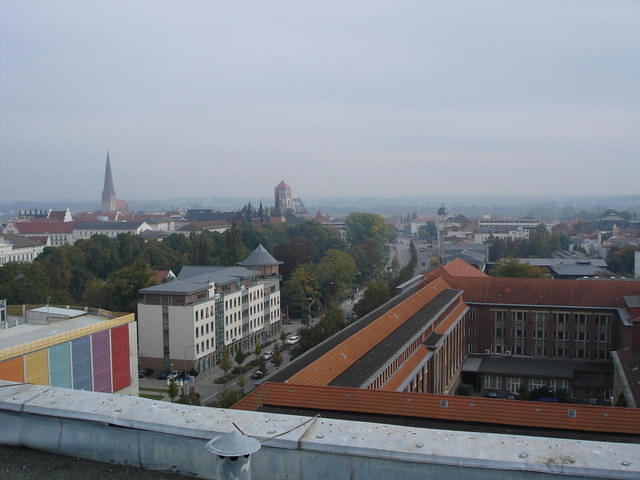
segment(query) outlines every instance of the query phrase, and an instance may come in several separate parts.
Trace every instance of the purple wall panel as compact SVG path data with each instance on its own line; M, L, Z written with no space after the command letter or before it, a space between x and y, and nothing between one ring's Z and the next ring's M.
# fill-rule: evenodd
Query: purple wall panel
M92 346L93 366L93 377L94 391L112 393L111 375L110 338L108 330L91 335Z

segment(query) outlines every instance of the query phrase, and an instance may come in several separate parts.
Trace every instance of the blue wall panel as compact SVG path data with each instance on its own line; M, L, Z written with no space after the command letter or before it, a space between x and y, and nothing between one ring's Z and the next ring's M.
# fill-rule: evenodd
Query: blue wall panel
M50 386L69 388L72 388L71 362L70 353L70 342L66 342L61 344L53 346L48 349L49 357Z
M87 336L76 339L72 341L73 389L92 391L92 367L91 360L90 337Z

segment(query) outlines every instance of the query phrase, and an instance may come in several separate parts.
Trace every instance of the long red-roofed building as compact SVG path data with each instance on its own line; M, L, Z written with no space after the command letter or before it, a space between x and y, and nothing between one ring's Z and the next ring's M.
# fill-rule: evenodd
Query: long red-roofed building
M632 363L638 358L640 309L640 282L615 280L568 280L501 278L490 277L459 259L425 274L423 283L400 295L297 358L267 379L281 384L265 384L238 404L237 408L253 408L267 397L271 409L296 409L307 412L325 409L353 413L357 408L343 397L358 398L371 414L388 415L393 412L394 396L413 392L432 399L434 395L454 395L461 383L468 384L477 396L511 398L512 402L495 404L495 418L479 421L508 424L525 413L527 402L515 399L534 390L546 392L551 402L566 399L573 402L636 407L639 383L632 373L639 369ZM551 416L531 427L556 428ZM629 417L631 432L640 433L639 419ZM343 399L329 405L315 402L309 398ZM441 418L460 421L445 410L441 410ZM566 403L541 408L567 410ZM609 415L603 410L584 410L592 415ZM500 405L516 405L508 416ZM289 392L304 388L305 396L293 395ZM589 419L587 430L599 430ZM474 397L491 406L492 399ZM404 401L418 401L408 396ZM434 416L425 410L423 415ZM379 396L383 392L392 397Z

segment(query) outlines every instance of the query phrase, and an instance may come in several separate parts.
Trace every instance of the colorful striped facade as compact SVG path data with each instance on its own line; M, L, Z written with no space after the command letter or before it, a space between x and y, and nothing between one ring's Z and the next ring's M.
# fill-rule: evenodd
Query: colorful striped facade
M88 334L83 331L72 331L64 336L67 341L56 342L61 339L52 337L49 345L42 348L42 342L37 342L37 349L29 350L29 344L23 345L20 354L7 358L7 351L0 351L0 379L34 384L110 393L137 394L138 387L137 372L137 340L136 325L133 315L128 315L115 319L96 323L104 329Z

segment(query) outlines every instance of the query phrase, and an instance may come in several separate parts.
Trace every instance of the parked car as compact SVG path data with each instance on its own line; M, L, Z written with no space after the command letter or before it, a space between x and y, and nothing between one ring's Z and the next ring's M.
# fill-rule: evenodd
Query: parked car
M286 342L287 345L293 345L297 344L301 340L301 336L297 335L295 335L289 337Z
M273 352L271 351L265 351L263 355L265 360L270 360L272 358L273 354Z
M250 377L255 380L255 379L259 379L265 376L265 373L260 370L257 370L253 372Z
M499 396L497 392L493 391L490 391L485 395L489 398L499 398Z
M140 368L139 369L138 376L139 378L143 378L147 376L151 375L154 373L154 369Z
M167 379L171 374L171 372L167 370L162 370L164 371L160 371L156 376L156 379L163 380Z

